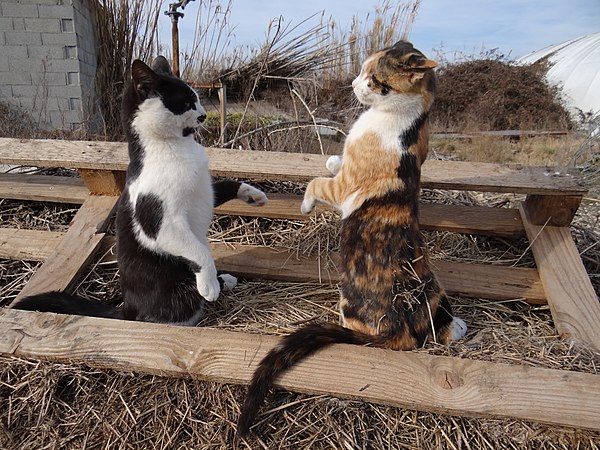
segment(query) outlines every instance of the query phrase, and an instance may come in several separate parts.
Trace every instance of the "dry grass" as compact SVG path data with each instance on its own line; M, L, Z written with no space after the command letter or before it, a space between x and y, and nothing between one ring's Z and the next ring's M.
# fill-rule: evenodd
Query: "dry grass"
M89 368L85 366L2 358L0 368L0 448L14 449L171 448L183 449L214 448L298 449L303 448L477 449L600 448L600 433L509 419L477 419L433 414L343 400L329 396L310 396L278 391L268 398L271 409L260 416L255 435L246 443L233 444L235 425L245 391L242 387ZM557 336L548 306L532 306L518 299L504 302L452 297L456 313L470 325L465 339L450 346L430 345L419 352L480 360L599 374L600 354L570 344ZM279 334L288 333L309 320L337 321L337 287L326 284L243 280L233 291L222 294L201 325L244 332ZM337 216L327 212L307 222L223 216L214 221L210 239L232 243L258 244L298 253L313 254L337 249ZM525 240L470 236L436 232L426 234L434 262L438 258L506 265L532 266L533 261ZM115 263L94 264L76 288L78 293L104 302L119 298L118 273ZM595 202L583 204L573 227L578 247L598 265L598 223L591 223L599 211ZM454 204L479 204L510 206L522 199L518 196L429 190L423 193L424 200ZM21 262L1 261L4 300L17 292L38 265ZM266 183L264 189L297 193L303 186L293 183ZM44 218L57 213L46 205L42 210L30 210Z

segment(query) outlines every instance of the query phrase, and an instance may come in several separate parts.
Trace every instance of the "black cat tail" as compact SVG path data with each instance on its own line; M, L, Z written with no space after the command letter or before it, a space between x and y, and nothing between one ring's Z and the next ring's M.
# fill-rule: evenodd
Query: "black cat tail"
M237 432L239 437L243 437L247 435L269 388L273 385L274 380L285 371L305 358L330 344L341 343L360 345L373 343L379 339L353 331L336 324L316 324L308 324L282 339L281 343L271 350L260 363L255 371L239 418Z
M14 309L75 315L80 315L103 318L122 318L121 311L113 306L64 293L53 291L26 297L16 303L11 307Z

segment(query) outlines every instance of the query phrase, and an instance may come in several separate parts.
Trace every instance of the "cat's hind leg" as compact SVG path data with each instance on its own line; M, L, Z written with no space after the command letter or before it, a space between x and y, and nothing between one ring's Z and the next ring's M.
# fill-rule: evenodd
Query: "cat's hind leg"
M235 276L228 274L218 274L217 278L219 282L221 289L230 290L232 290L237 284L237 279Z
M442 298L434 319L434 325L436 332L437 341L441 343L446 344L452 341L461 339L467 333L467 326L465 322L458 317L452 315L452 308L445 294Z

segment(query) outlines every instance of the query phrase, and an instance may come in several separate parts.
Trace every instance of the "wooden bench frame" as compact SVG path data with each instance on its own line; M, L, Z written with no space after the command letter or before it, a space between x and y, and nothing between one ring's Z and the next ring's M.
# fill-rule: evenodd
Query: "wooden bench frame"
M428 161L423 168L422 185L429 188L526 194L519 209L423 204L420 219L422 229L504 236L527 236L538 268L534 269L436 261L437 271L450 293L495 299L524 299L532 303L548 303L559 335L600 350L600 305L568 229L586 190L575 173L557 175L539 167L436 161ZM600 376L589 374L378 349L335 345L306 360L281 378L277 385L293 391L328 394L400 407L470 416L509 417L600 430ZM189 328L4 309L0 311L0 354L48 359L54 361L78 361L89 365L247 384L258 361L278 341L277 337L201 328ZM95 255L112 247L114 238L104 234L123 183L128 160L125 143L45 140L25 140L0 138L0 163L8 164L78 169L82 179L2 173L0 177L0 197L82 204L67 233L9 229L0 229L0 257L45 261L18 296L56 289L67 291ZM316 176L328 176L323 155L208 149L212 174L258 181L268 180L307 181ZM212 247L218 269L244 276L283 280L337 282L335 268L324 272L318 258L295 257L258 246L226 246L217 244ZM257 210L235 201L221 206L216 213L299 219L299 196L273 195L268 206ZM346 374L344 384L339 381L340 369Z

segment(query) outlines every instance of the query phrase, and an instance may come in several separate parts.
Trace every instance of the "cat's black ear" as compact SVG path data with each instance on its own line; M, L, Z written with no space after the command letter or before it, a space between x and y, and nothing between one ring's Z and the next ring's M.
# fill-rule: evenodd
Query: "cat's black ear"
M164 75L174 76L168 61L164 56L160 55L153 60L151 67L156 73L160 73Z
M134 82L136 91L144 97L148 97L150 93L155 89L161 78L149 67L141 60L135 60L132 64L131 74Z

